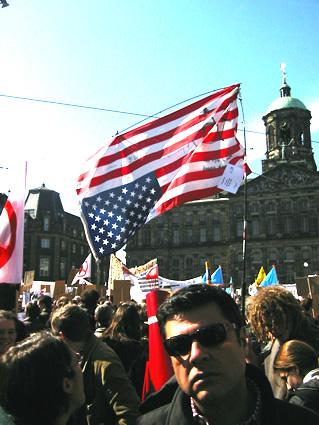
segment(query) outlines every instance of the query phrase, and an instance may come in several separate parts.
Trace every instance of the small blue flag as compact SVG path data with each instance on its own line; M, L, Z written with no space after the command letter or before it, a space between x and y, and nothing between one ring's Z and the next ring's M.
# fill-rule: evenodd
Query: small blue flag
M222 269L220 265L214 272L211 276L211 283L214 284L221 284L225 283L223 281Z
M278 285L279 283L279 281L277 275L276 270L274 266L273 265L271 269L268 273L265 278L261 283L259 286L260 287L264 287L274 285Z

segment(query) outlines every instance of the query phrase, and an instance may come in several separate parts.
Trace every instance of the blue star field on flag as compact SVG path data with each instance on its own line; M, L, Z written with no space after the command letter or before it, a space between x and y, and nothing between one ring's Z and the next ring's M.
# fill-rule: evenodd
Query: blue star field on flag
M91 249L96 258L101 258L107 255L115 252L125 245L128 239L132 237L141 226L145 223L150 212L161 195L163 193L153 172L130 183L107 191L103 191L93 196L89 197L83 199L81 204L82 216L84 218L86 230Z

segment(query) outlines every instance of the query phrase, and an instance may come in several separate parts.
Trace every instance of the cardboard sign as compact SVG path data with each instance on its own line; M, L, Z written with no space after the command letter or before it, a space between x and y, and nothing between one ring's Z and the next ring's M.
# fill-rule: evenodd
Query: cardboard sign
M130 294L131 282L128 280L114 280L114 288L112 291L113 303L117 305L121 302L126 301L130 301L131 299Z
M26 271L24 274L24 285L22 286L26 287L24 288L30 290L32 286L34 279L35 271L33 270L31 271Z
M296 283L297 291L298 295L304 298L310 297L313 301L313 305L312 310L313 317L318 317L319 313L319 275L308 275L310 276L300 278L296 278Z
M65 288L65 281L63 280L58 280L60 281L55 281L53 293L53 298L56 299L57 299L62 296L65 296L66 291Z

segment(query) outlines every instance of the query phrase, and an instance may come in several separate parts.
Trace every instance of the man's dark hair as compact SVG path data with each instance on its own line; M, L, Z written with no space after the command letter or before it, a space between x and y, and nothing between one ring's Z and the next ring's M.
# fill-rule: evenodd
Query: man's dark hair
M97 323L101 326L108 327L110 324L112 319L113 313L113 309L111 305L105 304L100 304L95 310L95 319Z
M180 316L199 307L206 305L212 302L218 305L226 319L235 324L239 329L245 325L240 311L237 305L230 295L227 294L224 290L219 287L201 284L194 284L181 289L176 292L170 297L165 300L160 306L157 312L157 316L161 334L165 339L165 325L167 321Z
M69 340L76 342L80 342L85 341L87 337L91 334L90 322L88 313L82 308L76 305L72 304L68 304L56 310L55 310L52 316L51 323L52 330L55 335L59 335L61 331Z
M39 316L41 311L39 306L34 302L33 303L32 301L28 303L25 308L26 317L31 319L32 320L37 319Z
M40 305L40 307L44 306L44 307L47 311L51 312L53 303L53 299L48 295L41 295L38 299L38 305Z
M84 291L81 295L81 300L83 305L88 311L93 312L97 306L98 301L100 297L100 295L98 291L94 289Z
M73 378L74 372L71 366L72 360L71 353L65 343L46 332L39 332L32 335L9 349L0 359L0 404L16 419L15 423L39 425L50 424L60 415L68 410L69 404L69 397L63 390L63 377Z

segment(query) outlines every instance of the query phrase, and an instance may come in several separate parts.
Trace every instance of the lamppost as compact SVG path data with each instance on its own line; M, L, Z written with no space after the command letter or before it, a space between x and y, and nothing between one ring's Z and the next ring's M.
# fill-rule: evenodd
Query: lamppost
M303 264L304 267L306 271L306 276L307 280L308 290L309 293L308 298L311 298L311 288L309 276L309 264L306 260Z

